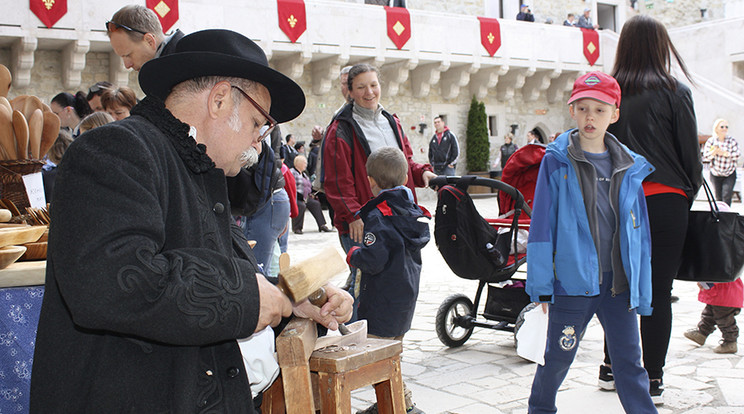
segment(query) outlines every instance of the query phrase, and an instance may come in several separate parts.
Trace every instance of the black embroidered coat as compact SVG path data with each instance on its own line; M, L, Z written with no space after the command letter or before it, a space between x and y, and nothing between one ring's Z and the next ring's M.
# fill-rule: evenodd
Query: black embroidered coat
M79 137L69 148L59 168L51 217L45 295L39 324L31 384L31 413L253 413L249 385L236 339L252 335L258 321L259 305L255 259L230 215L224 174L188 134L189 127L172 116L160 102L148 97L133 109L131 118L95 129Z

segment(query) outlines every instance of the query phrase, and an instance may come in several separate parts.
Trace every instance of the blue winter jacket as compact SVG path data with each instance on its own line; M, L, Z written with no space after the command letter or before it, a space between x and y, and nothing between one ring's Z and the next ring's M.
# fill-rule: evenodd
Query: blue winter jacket
M365 204L357 215L364 221L364 236L362 246L349 249L347 260L351 265L361 269L362 274L358 313L359 319L367 319L369 333L381 337L395 337L403 335L410 329L419 289L421 265L421 250L430 240L429 224L430 214L410 199L410 190L404 187L384 191L376 197Z
M527 250L528 273L526 291L534 302L553 302L553 295L582 296L595 296L599 294L602 275L598 251L599 243L596 210L596 172L584 156L579 144L578 134L575 129L564 133L548 146L539 171L535 193ZM610 185L610 200L615 216L616 225L612 249L613 292L630 291L629 309L636 308L640 315L651 315L651 254L650 231L642 182L655 168L643 157L631 151L608 132L604 141L613 159L613 173Z

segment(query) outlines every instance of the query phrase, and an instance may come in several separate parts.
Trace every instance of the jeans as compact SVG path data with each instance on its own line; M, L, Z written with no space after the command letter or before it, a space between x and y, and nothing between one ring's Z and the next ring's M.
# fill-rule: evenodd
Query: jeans
M455 176L455 168L444 165L446 166L437 167L433 167L435 175Z
M538 365L533 382L529 403L528 413L556 413L557 409L555 403L557 392L569 369L578 349L580 339L587 325L595 313L602 325L613 362L612 368L618 396L626 413L658 413L649 395L649 381L647 373L641 365L641 351L636 310L629 311L629 290L613 296L611 291L612 281L612 272L605 272L599 295L594 297L574 296L554 296L554 303L549 306L549 322L544 366Z
M358 296L355 291L357 287L357 282L360 281L361 275L360 270L352 266L349 266L350 270L350 275L347 281L349 286L348 290L354 299L352 317L349 323L356 321L358 318L358 304L359 306ZM342 247L346 253L354 246L361 246L361 243L354 242L348 233L344 234L339 234L339 237Z
M736 180L737 175L735 170L731 175L725 177L717 176L710 174L710 179L713 186L714 191L716 200L724 202L730 206L732 202L733 190Z
M264 272L269 272L273 251L277 238L288 222L290 208L288 195L283 188L274 193L269 201L252 215L248 217L239 216L235 219L244 232L246 239L256 241L256 245L253 249L254 256L259 264L264 267Z

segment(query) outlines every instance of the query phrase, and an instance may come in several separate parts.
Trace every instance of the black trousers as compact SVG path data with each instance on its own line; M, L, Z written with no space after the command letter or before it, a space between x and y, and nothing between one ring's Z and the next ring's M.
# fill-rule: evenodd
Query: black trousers
M306 200L302 201L302 195L298 193L297 198L298 212L298 216L292 219L292 227L293 231L302 230L304 225L304 216L306 210L310 212L314 218L319 228L326 225L325 217L323 215L320 203L317 199L310 197Z
M687 230L689 208L687 198L678 194L666 193L646 197L650 226L652 250L652 316L641 316L641 339L644 365L650 379L661 379L669 345L672 325L671 293L672 285L678 269ZM611 364L606 345L605 346L605 363Z
M698 325L698 330L705 335L710 335L715 329L717 325L720 330L724 341L731 342L736 342L739 335L739 330L735 318L740 312L740 308L721 306L706 304L701 316L701 319Z
M715 196L716 200L724 202L730 206L732 202L733 192L733 188L735 184L737 175L735 170L731 175L724 177L717 176L710 174L711 183L712 183Z

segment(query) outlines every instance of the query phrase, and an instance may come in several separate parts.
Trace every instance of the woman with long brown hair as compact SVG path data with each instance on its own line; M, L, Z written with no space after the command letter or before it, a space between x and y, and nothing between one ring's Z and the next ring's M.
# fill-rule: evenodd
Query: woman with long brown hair
M663 371L670 338L672 321L671 300L672 283L679 265L687 229L689 209L702 182L702 167L697 137L698 131L690 89L671 75L672 56L685 76L692 83L691 77L682 59L671 41L663 24L648 16L637 15L626 22L619 38L613 74L622 89L622 100L619 121L607 129L632 150L644 156L656 169L643 183L651 229L652 251L652 316L641 316L641 334L644 366L649 375L651 396L656 404L663 404ZM614 389L609 357L605 351L605 364L600 369L600 388Z

